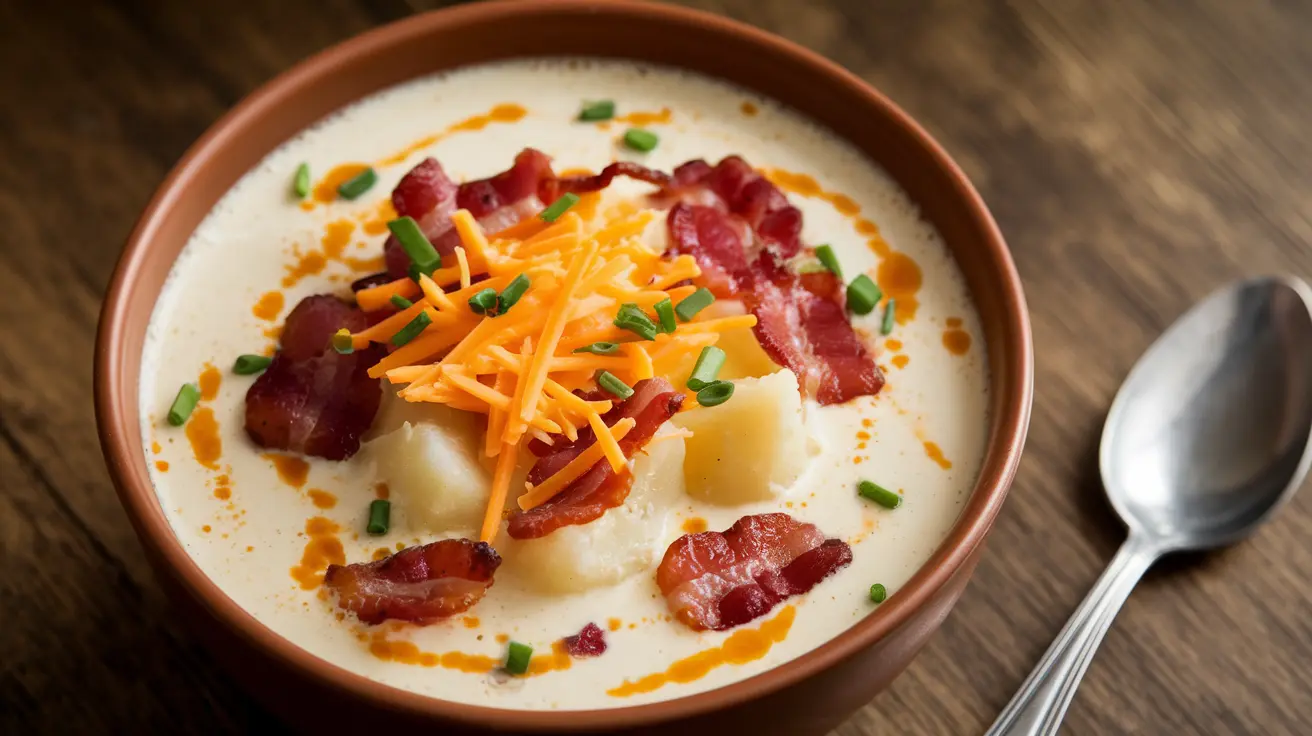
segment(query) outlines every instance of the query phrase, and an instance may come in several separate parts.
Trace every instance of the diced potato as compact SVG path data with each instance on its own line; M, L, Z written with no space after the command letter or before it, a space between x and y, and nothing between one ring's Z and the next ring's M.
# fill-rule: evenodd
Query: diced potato
M368 442L363 449L376 467L379 480L387 483L398 518L417 534L474 533L481 524L490 493L491 472L481 463L477 416L432 404L412 404L394 398L395 404L385 407L378 419L399 422L399 426Z
M741 327L721 332L716 345L726 353L726 360L719 374L719 379L735 381L743 378L767 376L781 370L780 366L773 362L760 346L751 328ZM747 313L741 302L736 300L719 300L702 312L708 319L743 314Z
M549 594L574 593L617 583L630 576L654 567L663 553L672 512L683 496L682 468L685 441L677 436L651 445L647 454L640 454L631 463L634 479L631 492L622 506L608 510L602 517L588 524L564 527L538 539L517 541L504 539L496 545L507 559L504 569L523 579L525 584ZM668 422L657 435L675 431Z
M684 466L685 483L688 494L700 500L721 505L734 505L774 499L794 482L804 469L814 451L803 422L801 399L796 379L791 371L782 370L767 376L736 381L732 399L718 406L698 408L676 415L674 422L694 433L688 440Z
M397 392L403 385L393 386L384 381L382 401L377 415L365 439L374 439L395 431L408 421L411 425L430 424L446 427L463 436L473 437L481 432L479 416L473 413L457 410L444 405L430 402L410 402L398 397Z

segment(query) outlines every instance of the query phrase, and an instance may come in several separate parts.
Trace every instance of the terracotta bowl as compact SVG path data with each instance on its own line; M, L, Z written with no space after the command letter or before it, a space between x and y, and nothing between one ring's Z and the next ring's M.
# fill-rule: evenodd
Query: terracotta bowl
M296 727L327 726L340 733L357 724L385 733L393 726L420 726L446 734L499 732L572 733L825 733L871 699L901 672L947 615L970 576L1017 467L1031 409L1032 345L1021 286L1003 240L983 202L950 157L906 114L849 72L789 42L727 19L678 8L607 0L564 0L557 2L476 4L414 17L356 37L306 61L256 91L211 128L173 169L143 214L119 262L103 309L96 353L96 409L104 454L122 502L160 578L196 634L250 692ZM713 691L649 705L592 711L540 712L502 710L429 698L383 685L329 664L275 634L242 609L205 576L175 537L151 487L139 426L138 376L147 322L171 264L206 213L237 179L289 137L338 108L388 86L452 67L513 57L549 55L621 57L683 67L735 82L800 110L858 146L901 184L941 234L964 272L983 324L992 377L992 427L982 472L961 516L929 561L885 605L826 644L777 668Z

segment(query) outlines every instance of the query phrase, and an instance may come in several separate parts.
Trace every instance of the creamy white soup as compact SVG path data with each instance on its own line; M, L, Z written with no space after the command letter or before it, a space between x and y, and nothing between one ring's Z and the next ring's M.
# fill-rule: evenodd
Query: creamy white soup
M142 428L156 492L181 544L223 591L271 630L329 662L383 683L425 695L486 706L522 709L587 709L617 707L680 697L753 676L813 649L877 610L870 588L879 583L893 597L947 535L976 479L986 442L988 377L981 328L961 274L938 235L894 182L853 147L786 107L724 82L676 70L616 62L557 60L489 64L419 79L368 97L309 128L268 155L218 202L175 263L153 314L141 365ZM669 172L684 161L740 155L780 189L803 214L802 243L831 245L848 282L863 273L880 286L886 301L850 321L887 379L880 393L825 407L799 395L795 376L762 359L747 327L721 336L736 394L723 404L679 413L659 431L667 435L633 460L634 492L595 522L551 533L534 545L561 535L550 554L507 537L504 525L492 543L504 559L486 596L466 611L423 626L392 621L370 627L339 607L322 582L328 564L361 563L444 537L477 537L488 490L478 487L475 515L405 474L427 462L388 432L417 432L427 411L452 412L434 404L413 405L388 394L362 449L347 461L332 461L257 447L244 430L245 395L257 377L233 372L239 354L272 355L284 317L305 296L330 292L349 298L351 281L381 270L392 188L414 165L431 155L457 183L505 171L526 146L549 154L556 171L598 170L619 159ZM850 545L852 563L750 622L722 631L696 631L674 616L654 577L667 547L684 533L725 530L742 516L780 511ZM635 212L652 186L619 178L599 195L585 195L587 229ZM607 650L595 658L572 658L556 643L590 622L603 629ZM166 419L180 385L196 384L200 402L181 428ZM534 647L528 674L509 677L501 668L511 641ZM335 189L370 162L378 182L353 201ZM890 510L858 494L860 481L868 479L900 495L901 506ZM390 527L377 537L366 530L371 502L385 494L391 505ZM640 239L658 250L665 247L665 212L657 209ZM622 140L631 127L655 133L659 142L651 152L635 151ZM578 121L583 104L612 99L614 120ZM706 465L707 444L745 469L726 475ZM302 162L310 168L312 190L303 201L293 194L292 178ZM718 411L751 443L779 443L761 454L724 432ZM481 449L486 418L471 413L467 426ZM888 297L897 304L886 334L882 334ZM521 466L507 507L524 491ZM494 461L480 457L483 485Z

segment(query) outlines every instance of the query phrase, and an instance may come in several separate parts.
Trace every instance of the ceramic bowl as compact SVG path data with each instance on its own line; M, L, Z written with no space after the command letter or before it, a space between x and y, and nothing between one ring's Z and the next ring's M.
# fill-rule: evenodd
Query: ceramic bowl
M1032 391L1031 339L1021 285L1000 233L981 199L956 164L924 130L891 102L844 69L785 40L731 20L676 7L605 0L481 3L420 15L365 33L308 59L257 90L213 126L183 157L154 196L128 241L104 303L95 361L96 410L105 458L123 504L160 578L182 616L219 661L257 698L297 728L342 731L357 725L378 733L413 725L445 734L501 732L564 733L594 732L707 734L746 733L823 734L868 702L902 670L946 617L968 581L1017 468L1029 417ZM172 531L151 486L139 425L139 370L148 319L171 264L212 206L241 176L281 143L329 113L378 90L430 73L485 61L556 55L627 58L686 68L754 89L802 112L858 147L898 182L937 228L964 274L982 322L991 371L991 428L982 470L960 517L927 563L885 605L820 647L762 674L707 692L654 704L590 711L517 711L439 700L386 686L328 663L273 633L230 599L191 559Z

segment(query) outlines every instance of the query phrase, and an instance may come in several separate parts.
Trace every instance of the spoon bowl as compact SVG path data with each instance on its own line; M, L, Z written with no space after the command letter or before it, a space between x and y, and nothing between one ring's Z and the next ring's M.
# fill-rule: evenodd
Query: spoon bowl
M1312 424L1312 293L1304 282L1290 278L1264 278L1247 281L1214 292L1181 318L1151 346L1126 379L1109 412L1100 447L1101 476L1111 503L1130 529L1159 541L1163 551L1208 549L1231 544L1250 534L1296 491L1312 457L1308 450Z
M1240 282L1213 293L1178 320L1140 359L1116 396L1106 421L1100 447L1101 474L1109 500L1129 529L1128 538L1027 680L988 732L988 736L1051 736L1056 734L1080 680L1115 615L1143 573L1164 553L1208 549L1236 542L1252 533L1298 490L1312 462L1312 292L1299 279L1270 277Z

